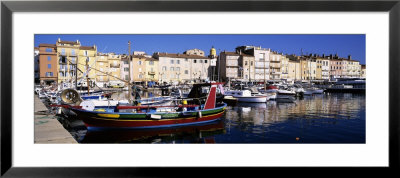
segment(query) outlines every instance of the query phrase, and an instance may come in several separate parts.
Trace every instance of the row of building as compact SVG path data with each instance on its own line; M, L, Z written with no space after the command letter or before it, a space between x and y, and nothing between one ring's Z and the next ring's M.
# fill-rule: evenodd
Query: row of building
M257 81L255 82L264 81L285 81L289 83L302 80L303 81L334 81L340 78L366 78L366 65L361 65L359 61L352 59L350 54L347 58L340 57L337 55L321 55L313 54L297 56L298 55L289 55L272 51L269 49L253 46L238 46L233 53L224 51L220 53L221 73L222 80Z
M241 46L236 48L234 52L221 51L218 56L215 48L211 48L210 55L206 56L204 51L197 49L188 50L182 53L165 53L157 52L149 56L143 52L134 51L132 55L98 52L96 46L82 46L80 41L63 41L59 38L55 44L40 44L35 49L35 80L43 84L58 83L85 83L88 79L91 85L95 84L102 87L111 86L124 86L125 82L150 83L186 83L202 81L224 81L233 80L247 82L281 81L292 82L300 80L333 80L337 78L354 78L365 77L365 65L360 65L358 61L349 58L342 58L335 56L304 55L300 56L292 55L286 55L272 51L268 49L254 46Z

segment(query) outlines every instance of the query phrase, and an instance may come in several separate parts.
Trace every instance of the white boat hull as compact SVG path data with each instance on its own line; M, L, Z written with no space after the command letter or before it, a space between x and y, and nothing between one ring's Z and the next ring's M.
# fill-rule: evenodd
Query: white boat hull
M282 90L278 90L278 94L281 95L294 95L297 93L294 91Z
M238 99L238 102L243 102L258 103L267 102L268 98L267 96L250 96L246 97L234 97Z

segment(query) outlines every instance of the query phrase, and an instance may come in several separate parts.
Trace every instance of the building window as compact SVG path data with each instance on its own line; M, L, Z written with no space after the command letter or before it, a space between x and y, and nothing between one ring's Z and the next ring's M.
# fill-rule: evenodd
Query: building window
M73 57L72 56L71 61L73 64L76 64L76 59L77 58ZM102 63L101 62L101 64L102 64Z
M154 61L149 61L149 65L154 65Z
M194 60L193 63L197 63L197 60Z
M200 63L203 63L203 60L200 60Z
M245 61L245 65L248 65L248 61Z
M62 48L61 50L61 54L64 55L65 55L66 51L65 53L65 48Z
M165 67L164 65L162 68L162 71L166 71L167 69L166 65Z
M177 60L177 64L180 64L180 60Z
M171 74L171 78L175 78L175 75L173 74Z
M129 68L124 68L125 73L126 72L129 72Z
M47 56L47 60L50 61L51 61L51 56Z
M186 58L185 57L185 61L188 62L188 59Z
M176 67L176 71L180 71L180 67Z
M47 48L46 47L45 52L52 52L52 48Z
M185 70L185 74L188 74L188 70Z
M174 71L174 67L170 67L170 71Z
M142 63L142 61L138 61L138 65L141 65Z
M84 51L84 56L88 56L88 51Z
M174 64L174 60L170 60L170 64Z
M205 63L208 63L208 60L205 60Z
M251 61L251 66L253 66L253 61Z
M124 61L124 64L129 64L128 61Z
M51 69L51 64L48 64L48 69Z
M260 58L259 59L260 61L264 61L265 59L265 53L260 53Z
M71 51L72 56L73 55L75 55L75 50L73 48Z

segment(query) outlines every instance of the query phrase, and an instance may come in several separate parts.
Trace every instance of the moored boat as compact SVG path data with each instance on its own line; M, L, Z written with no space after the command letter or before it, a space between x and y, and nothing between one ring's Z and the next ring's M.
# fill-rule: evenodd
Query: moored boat
M250 90L232 90L230 91L225 91L225 95L227 96L231 96L235 98L237 98L238 102L249 102L253 103L266 102L268 101L268 97L267 95L259 94L252 94Z
M309 88L304 91L304 95L308 95L319 94L323 94L324 90L323 89L319 89L314 87L310 88Z
M157 106L153 105L143 106L120 106L98 109L94 109L93 111L82 109L84 108L70 107L70 109L76 114L78 118L82 120L89 129L92 128L150 128L165 127L203 123L213 121L219 119L223 114L227 105L224 103L216 103L216 84L211 84L210 91L204 104L195 105L191 104L189 105L185 104L170 106Z

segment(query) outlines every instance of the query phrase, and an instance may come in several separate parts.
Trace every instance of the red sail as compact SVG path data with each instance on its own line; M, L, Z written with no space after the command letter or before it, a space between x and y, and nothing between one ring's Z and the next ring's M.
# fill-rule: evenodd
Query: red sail
M215 108L216 100L216 86L214 85L212 85L210 89L210 91L205 104L204 109L204 110L208 109L212 109Z

